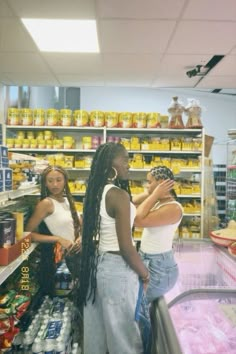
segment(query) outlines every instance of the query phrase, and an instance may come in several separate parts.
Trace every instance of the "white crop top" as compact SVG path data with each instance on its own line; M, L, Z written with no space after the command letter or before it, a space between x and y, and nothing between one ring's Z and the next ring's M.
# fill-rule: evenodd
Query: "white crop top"
M54 206L54 210L53 213L46 217L44 220L48 228L52 235L64 237L62 238L69 240L74 241L74 227L69 204L68 200L66 199L61 203L52 198L47 197L52 201L52 202Z
M115 223L115 219L109 216L106 210L106 195L108 191L112 188L119 188L111 184L106 184L108 185L105 185L100 206L100 214L101 218L100 227L100 234L99 251L103 252L112 251L119 251L118 237L117 236ZM130 204L130 222L131 228L132 228L135 216L135 210L136 210L135 206L131 203Z
M173 224L164 225L153 227L148 227L144 228L141 240L140 248L144 253L155 254L163 253L172 250L172 245L176 230L182 219L183 215L183 209L180 203L176 201L172 201L158 206L154 208L156 210L165 205L170 204L178 204L182 211L182 215L179 221Z

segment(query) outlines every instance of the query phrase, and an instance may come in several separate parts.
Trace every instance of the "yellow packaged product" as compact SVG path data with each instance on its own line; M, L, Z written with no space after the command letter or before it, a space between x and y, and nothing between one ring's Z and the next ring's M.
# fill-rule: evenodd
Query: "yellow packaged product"
M150 113L147 113L146 118L147 124L147 128L159 128L161 127L160 118L160 113L154 112Z
M22 147L25 148L30 148L30 140L28 139L23 139Z
M60 125L63 126L72 126L72 110L68 109L61 109L60 112Z
M70 156L66 155L64 158L64 163L66 168L73 168L74 164L74 156Z
M105 113L105 123L106 127L112 128L114 127L118 127L118 114L119 113L110 111Z
M185 151L189 151L193 150L193 147L192 138L186 138L182 139L182 150Z
M59 121L58 112L56 109L51 109L53 108L46 110L46 125L49 126L57 126L59 125Z
M21 139L22 141L25 137L25 131L18 131L16 135L16 139Z
M34 126L44 126L45 124L45 110L43 109L34 109L33 112L33 122Z
M74 141L73 137L69 136L65 136L64 135L63 140L64 149L72 149L74 146Z
M63 149L64 145L63 143L63 139L54 139L53 142L53 149Z
M161 138L161 143L160 150L170 150L170 140L166 138Z
M140 150L140 138L136 137L132 137L131 140L130 145L130 149L133 150Z
M180 138L174 138L170 140L170 149L173 151L181 151L182 147L181 140Z
M14 140L16 139L11 138L7 138L6 140L6 144L8 148L14 148Z
M193 138L192 143L192 150L199 151L203 150L202 149L202 140L198 138Z
M44 133L44 140L52 140L54 136L53 132L49 130L45 130Z
M20 109L20 117L21 125L26 126L31 126L33 123L33 119L32 110L27 108L23 108L25 109Z
M46 148L46 144L45 140L38 139L37 142L38 140L38 148L41 149L45 149Z
M136 112L138 113L133 113L132 119L133 121L133 128L146 128L147 122L146 117L146 113L142 112Z
M104 112L96 110L95 111L91 111L90 114L90 126L97 127L103 127L105 124L105 117Z
M128 150L130 150L130 139L125 138L121 138L120 143Z
M82 139L82 148L87 150L92 149L92 137L90 136L83 136Z
M124 128L132 128L133 125L132 114L131 112L121 112L119 115L119 127Z
M35 139L35 135L33 131L27 131L26 134L26 138L30 140L33 139Z
M15 139L14 142L14 147L17 148L22 148L23 143L23 139Z
M79 127L88 126L89 124L89 113L87 111L83 110L75 110L73 113L73 117L74 125Z
M161 128L168 128L169 124L169 119L168 115L160 115L160 124Z
M36 132L36 139L39 140L43 140L44 138L44 132L43 131L40 131Z
M74 165L75 165L75 168L85 168L85 161L83 157L79 157L81 158L76 158Z
M20 125L20 121L19 112L18 108L8 108L7 119L7 124L10 125Z
M84 167L86 168L90 168L92 163L92 156L85 156L84 159Z
M30 148L34 149L38 147L38 140L36 139L31 139L30 142Z
M45 143L45 148L48 149L52 149L53 147L53 141L51 140L46 140Z

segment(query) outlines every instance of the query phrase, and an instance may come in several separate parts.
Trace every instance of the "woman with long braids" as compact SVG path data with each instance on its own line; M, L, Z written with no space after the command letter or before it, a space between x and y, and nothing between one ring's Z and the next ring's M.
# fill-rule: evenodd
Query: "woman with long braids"
M129 354L143 354L143 345L138 324L135 320L135 309L138 297L139 287L139 280L146 288L149 278L149 273L142 261L132 241L132 226L135 215L135 207L131 202L128 180L129 164L128 153L123 145L114 143L105 143L98 148L94 156L88 181L87 190L85 198L83 216L82 251L79 300L84 306L84 354Z
M178 275L178 267L174 258L173 249L173 241L176 230L182 219L183 215L183 209L181 205L177 200L176 194L173 188L174 184L174 176L171 170L164 166L158 166L151 169L147 175L147 183L148 181L147 191L132 199L137 207L135 221L135 226L142 227L143 231L140 248L140 254L145 264L148 266L150 274L150 281L147 289L146 296L149 303L163 295L175 285ZM168 188L168 181L171 188Z
M54 252L55 244L61 245L62 249L72 253L80 251L81 243L80 236L81 222L80 217L77 212L75 206L70 190L68 182L68 176L66 172L63 168L56 166L49 166L41 173L41 195L40 200L36 206L33 213L26 226L26 231L31 231L31 236L33 241L38 242L42 244L41 251L41 286L43 290L53 296L54 288L54 277L55 271Z

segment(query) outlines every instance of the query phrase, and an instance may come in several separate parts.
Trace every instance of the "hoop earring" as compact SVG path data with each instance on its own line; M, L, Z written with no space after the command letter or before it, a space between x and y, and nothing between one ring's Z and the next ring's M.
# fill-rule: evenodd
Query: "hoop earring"
M112 178L108 178L108 181L112 182L113 181L117 178L118 173L116 169L117 168L112 167L113 171L114 169L115 174Z

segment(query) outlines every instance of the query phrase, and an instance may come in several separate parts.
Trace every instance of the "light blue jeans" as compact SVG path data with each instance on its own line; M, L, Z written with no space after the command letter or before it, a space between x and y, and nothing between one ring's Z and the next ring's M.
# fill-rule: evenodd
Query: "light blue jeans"
M168 252L157 254L149 254L145 253L140 250L139 252L143 261L149 269L150 275L150 281L147 289L146 296L147 300L149 303L168 292L175 284L177 280L179 272L178 271L178 266L174 258L174 255L172 250Z
M135 310L138 298L139 288L139 280L137 274L131 269L120 255L105 253L99 255L97 271L97 287L95 303L94 305L90 300L84 308L84 354L106 354L107 350L111 354L143 354L143 346L139 326L135 319Z

